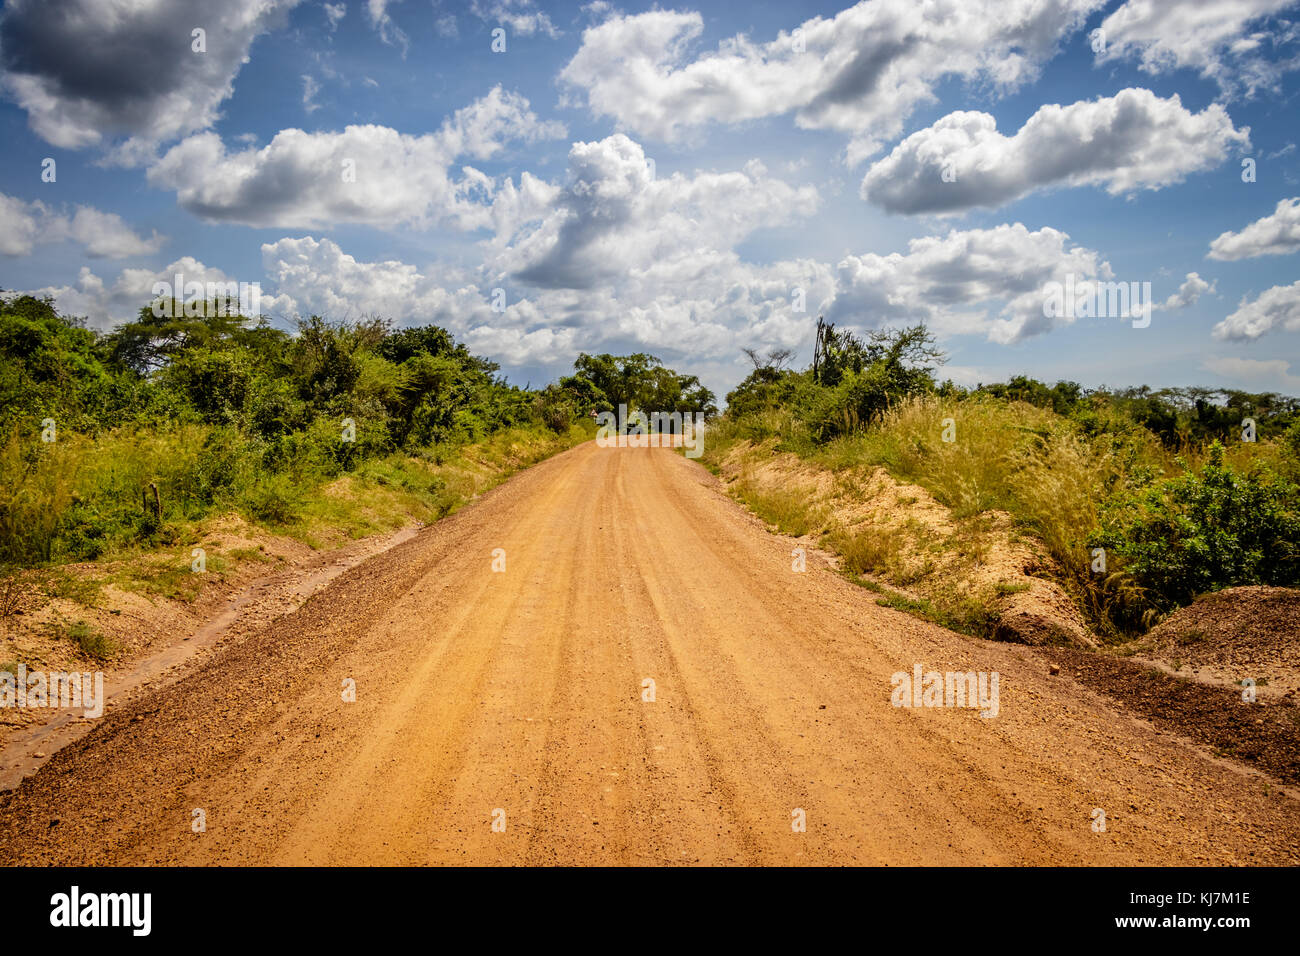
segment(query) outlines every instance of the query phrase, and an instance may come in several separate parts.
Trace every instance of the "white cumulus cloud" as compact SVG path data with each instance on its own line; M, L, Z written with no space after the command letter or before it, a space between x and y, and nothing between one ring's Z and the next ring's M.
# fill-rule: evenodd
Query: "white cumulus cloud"
M980 334L997 343L1013 343L1076 321L1072 303L1061 315L1049 317L1045 308L1047 283L1065 283L1071 275L1081 291L1112 276L1111 267L1092 249L1068 245L1069 235L1048 226L1033 232L1020 222L911 240L907 253L851 255L844 258L837 266L836 296L826 312L829 320L863 329L922 321L941 334Z
M852 164L876 152L883 140L897 136L905 119L920 105L935 100L934 86L950 77L980 83L997 92L1014 89L1036 77L1040 66L1103 0L993 0L920 4L912 0L864 0L830 18L814 17L764 43L741 34L723 41L715 51L693 52L705 25L702 15L693 11L656 10L632 16L613 16L583 31L581 46L560 74L561 83L584 94L594 114L614 118L623 129L668 142L710 123L730 124L790 113L801 128L837 130L851 136L847 157Z
M1141 69L1153 75L1180 68L1193 69L1228 91L1251 95L1262 89L1276 89L1282 70L1297 68L1296 59L1275 55L1280 48L1296 40L1293 23L1274 19L1274 15L1296 5L1292 0L1128 0L1102 21L1097 60L1103 62L1121 59L1136 59Z
M1211 242L1209 258L1230 261L1268 255L1279 255L1292 253L1300 250L1300 197L1281 200L1272 214L1261 218L1245 227L1241 232L1226 231Z
M812 215L818 208L819 196L812 186L794 187L769 176L761 163L751 162L739 171L654 176L641 145L620 133L597 142L575 143L569 153L568 186L552 195L552 202L532 228L520 231L499 253L500 266L523 281L547 288L591 288L598 285L637 283L658 284L704 272L727 256L734 245L756 230Z
M1254 299L1244 298L1235 311L1215 326L1213 331L1214 337L1223 340L1253 340L1270 331L1300 331L1300 280L1290 285L1271 287Z
M1186 274L1185 279L1176 292L1172 294L1161 303L1153 305L1153 309L1165 311L1174 311L1189 307L1197 302L1203 294L1215 292L1216 282L1212 281L1207 281L1194 272Z
M1248 129L1237 130L1222 105L1212 104L1198 114L1185 109L1177 95L1162 99L1147 89L1129 88L1109 98L1040 107L1013 136L1000 134L993 116L982 112L954 112L908 137L867 171L861 186L862 197L893 213L956 213L976 206L997 207L1044 187L1098 185L1115 194L1164 187L1181 181L1189 174L1221 164L1231 148L1249 145Z
M79 244L87 255L94 258L120 258L157 252L167 238L154 231L149 239L142 237L129 227L119 215L83 205L76 206L69 212L60 212L39 201L28 202L0 193L0 221L5 225L0 231L0 254L11 256L29 256L36 245L67 240Z
M466 230L490 225L490 203L496 187L488 176L468 165L453 173L452 165L458 157L489 159L511 141L529 142L564 135L561 124L537 120L524 97L495 88L486 96L451 116L437 132L414 137L380 125L348 126L343 131L310 133L296 129L281 130L268 145L230 153L215 133L200 133L178 144L148 170L151 184L176 190L180 205L203 218L259 226L311 228L338 223L365 223L377 226L449 224Z
M114 157L129 164L147 159L156 145L212 126L222 103L233 94L233 83L256 37L284 23L286 13L300 0L229 0L215 5L207 0L138 0L129 3L83 0L49 3L38 0L9 0L0 19L0 86L27 113L33 130L46 141L63 149L115 144ZM204 30L204 52L195 52L194 30Z

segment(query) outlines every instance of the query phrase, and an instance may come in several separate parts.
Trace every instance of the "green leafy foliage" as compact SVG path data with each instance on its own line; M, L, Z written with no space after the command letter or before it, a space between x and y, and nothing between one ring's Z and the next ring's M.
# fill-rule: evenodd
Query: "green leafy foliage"
M1198 469L1185 468L1183 473L1107 503L1102 529L1094 541L1126 559L1125 570L1165 606L1189 603L1196 595L1236 584L1300 585L1300 490L1263 466L1240 471L1224 463L1224 447L1216 441L1210 447L1208 460Z
M130 547L174 544L183 523L230 510L269 526L289 526L311 511L313 491L347 473L386 475L389 456L424 456L440 463L456 448L531 428L565 440L574 425L610 403L610 395L658 410L715 410L711 393L692 376L678 375L651 355L580 357L574 375L539 391L517 388L499 376L497 364L474 355L446 330L435 326L395 329L386 321L330 322L312 315L290 333L239 315L231 301L154 303L108 334L92 332L76 319L59 315L47 298L0 296L0 566L92 559ZM460 493L424 479L422 490L438 515L464 499Z
M736 440L765 443L839 469L879 465L901 480L922 484L961 521L997 512L1011 515L1019 530L1041 544L1048 559L1042 571L1066 587L1099 633L1116 639L1150 625L1161 613L1206 591L1242 584L1300 585L1300 400L1275 394L1201 388L1088 389L1067 380L1050 385L1024 375L970 389L934 379L942 358L924 327L875 331L862 336L818 321L814 365L800 372L783 367L789 353L745 350L755 368L727 397L727 414L713 433L714 448ZM1103 573L1093 568L1092 547L1106 547L1109 564ZM943 438L946 423L953 425L951 440Z
M657 357L642 353L625 356L580 354L575 362L575 375L560 379L559 387L568 391L577 406L588 412L617 412L620 405L625 405L629 411L638 409L647 412L698 412L710 417L717 413L714 395L693 375L682 375L665 367Z

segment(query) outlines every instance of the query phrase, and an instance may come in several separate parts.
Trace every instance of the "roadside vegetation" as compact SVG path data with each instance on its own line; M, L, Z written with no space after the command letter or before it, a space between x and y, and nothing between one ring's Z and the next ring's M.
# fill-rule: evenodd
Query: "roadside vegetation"
M1138 633L1200 594L1240 584L1300 586L1300 401L1279 395L1208 389L1085 389L1070 381L1049 385L1024 377L968 389L936 377L944 358L924 326L870 333L865 339L819 322L814 364L804 371L787 368L790 352L749 353L755 369L727 398L727 412L710 431L704 459L716 469L728 462L744 471L785 452L834 476L835 491L819 496L800 491L757 490L742 476L735 493L768 520L798 535L812 530L844 558L845 569L911 589L936 607L933 617L985 633L997 626L992 608L1019 585L1008 583L972 592L958 585L952 550L963 550L973 566L1000 521L1041 556L1033 572L1063 586L1094 633L1113 641ZM905 517L910 502L902 498L890 523L828 522L825 512L829 497L851 495L880 467L896 482L917 487L945 507L955 525L946 536Z
M137 318L106 334L90 331L75 317L59 315L48 300L11 295L0 299L0 572L136 555L157 556L201 539L204 523L232 513L251 525L309 542L340 532L355 536L446 515L509 474L593 435L592 413L616 408L619 401L672 409L714 411L714 398L694 377L678 375L651 356L579 356L574 375L538 390L507 384L494 363L473 354L440 327L395 328L382 319L333 323L312 315L290 333L238 315L228 302L171 303L172 308L142 307Z

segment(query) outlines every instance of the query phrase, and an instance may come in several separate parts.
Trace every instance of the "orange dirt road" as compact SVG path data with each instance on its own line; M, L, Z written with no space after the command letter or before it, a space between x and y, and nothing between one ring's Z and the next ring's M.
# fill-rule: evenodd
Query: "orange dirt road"
M459 513L344 574L296 611L220 649L177 681L113 712L0 801L0 864L1295 864L1300 858L1300 802L1295 793L1130 716L1047 666L1031 649L972 640L886 608L810 556L806 573L792 571L791 540L773 535L726 496L705 469L668 449L603 449L589 443L529 469ZM891 674L925 670L999 672L999 713L990 720L973 709L892 707ZM505 571L493 571L494 549L505 550ZM1094 808L1105 812L1105 832L1094 832ZM348 678L355 680L355 703L342 699Z

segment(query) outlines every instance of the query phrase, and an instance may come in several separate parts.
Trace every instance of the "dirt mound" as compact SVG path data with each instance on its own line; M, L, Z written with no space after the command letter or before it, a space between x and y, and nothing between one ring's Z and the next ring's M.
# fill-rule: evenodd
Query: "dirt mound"
M1212 684L1239 685L1246 677L1256 681L1259 697L1277 696L1295 699L1300 688L1300 589L1260 586L1235 587L1200 597L1190 606L1180 609L1146 635L1139 644L1137 656L1162 664L1183 675Z
M1064 671L1063 679L1071 678L1110 697L1126 709L1150 720L1158 728L1185 736L1210 747L1216 757L1235 759L1293 785L1300 784L1300 709L1285 699L1266 700L1262 693L1253 703L1243 700L1240 688L1210 686L1168 673L1140 660L1065 648L1052 648L1041 652Z

